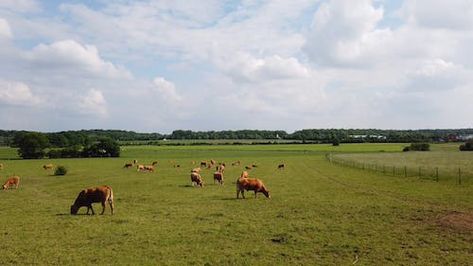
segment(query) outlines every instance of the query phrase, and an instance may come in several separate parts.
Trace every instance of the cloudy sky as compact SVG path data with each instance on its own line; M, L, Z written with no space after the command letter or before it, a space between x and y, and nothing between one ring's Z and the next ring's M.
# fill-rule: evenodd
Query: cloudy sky
M118 0L74 1L0 0L0 128L51 131L98 128L167 133L175 129L210 130L235 129L281 129L289 131L305 128L454 128L473 127L473 0L290 0L209 0L205 1L171 0L144 1Z

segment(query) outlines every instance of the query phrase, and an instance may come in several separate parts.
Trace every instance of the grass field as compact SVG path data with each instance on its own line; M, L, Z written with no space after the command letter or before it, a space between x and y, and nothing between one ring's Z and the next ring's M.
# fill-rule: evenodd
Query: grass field
M1 208L0 227L4 229L0 236L0 264L55 264L160 265L190 264L201 265L286 265L290 264L343 265L396 265L401 264L440 265L468 265L473 261L473 187L469 185L460 186L415 178L392 177L331 164L325 158L325 152L394 154L402 149L403 144L343 144L338 147L327 145L179 146L175 147L125 146L121 158L107 159L17 160L13 149L0 148L0 158L6 169L0 171L1 178L14 173L22 176L19 190L0 191ZM105 216L69 215L69 207L82 188L105 184L114 187L116 214L111 216L108 208ZM224 187L213 185L210 170L205 170L202 174L207 185L202 189L190 187L189 171L193 166L190 162L210 159L227 162L242 160L242 167L226 167ZM250 192L245 200L237 200L234 182L241 172L244 164L256 163L260 166L250 171L250 176L261 178L270 190L272 198L268 199L260 195L255 200ZM122 169L123 164L135 159L143 163L159 161L156 173L142 173L132 169ZM42 169L42 165L49 162L65 165L70 170L66 176L57 177ZM278 171L275 167L282 162L287 164L286 170ZM444 146L434 147L438 152L451 150ZM96 213L102 209L99 204L94 206ZM174 168L173 163L180 164L181 168Z

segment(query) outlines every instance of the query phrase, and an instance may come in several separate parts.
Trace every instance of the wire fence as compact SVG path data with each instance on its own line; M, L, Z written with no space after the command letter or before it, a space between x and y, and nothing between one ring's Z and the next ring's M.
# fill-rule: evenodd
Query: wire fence
M414 166L390 164L386 164L363 162L336 157L332 153L328 153L325 157L330 163L352 168L355 168L367 171L378 173L389 176L398 177L415 177L434 181L438 182L443 181L452 181L459 185L463 185L468 183L472 183L473 177L473 173L467 169L459 167L450 167L424 166Z

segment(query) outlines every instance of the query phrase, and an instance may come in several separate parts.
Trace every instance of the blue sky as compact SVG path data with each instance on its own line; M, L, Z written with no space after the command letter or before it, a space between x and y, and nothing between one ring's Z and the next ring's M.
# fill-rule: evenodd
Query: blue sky
M169 132L175 129L210 130L239 129L281 129L289 131L305 128L455 128L472 127L468 114L473 110L470 103L473 81L473 2L466 0L443 1L439 0L396 1L380 0L311 0L167 1L70 1L4 0L0 3L0 119L3 129L19 129L49 131L96 128L124 129L145 132Z

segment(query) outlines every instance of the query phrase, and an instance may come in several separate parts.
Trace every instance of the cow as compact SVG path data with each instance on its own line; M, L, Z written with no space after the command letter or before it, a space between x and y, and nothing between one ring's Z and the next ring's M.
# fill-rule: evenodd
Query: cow
M284 164L279 164L278 166L278 170L284 170L285 168L285 164L283 163Z
M137 165L137 171L141 171L145 170L145 166L140 164L141 165Z
M216 163L216 161L212 159L211 158L210 163L211 165L215 165Z
M238 200L240 192L241 194L243 199L245 198L244 193L245 189L246 191L253 190L255 194L255 198L257 197L257 193L260 192L264 194L267 198L271 198L269 192L261 180L254 178L244 178L240 177L237 181L236 183L237 197Z
M250 165L254 168L259 167L257 166L259 165L255 164Z
M223 177L223 173L219 171L215 172L213 176L214 178L214 185L216 181L221 185L225 184L224 183Z
M54 165L52 164L45 164L44 166L43 164L43 169L46 170L53 169L54 167Z
M70 208L71 215L76 215L78 211L81 207L87 207L87 214L89 214L89 210L91 210L93 216L95 213L92 207L92 203L96 203L100 202L102 206L102 210L101 215L104 214L106 202L108 202L110 206L112 216L114 214L114 210L113 193L112 188L109 186L103 185L105 186L101 186L93 188L88 188L81 191L77 197L74 203Z
M3 190L5 190L11 188L13 186L15 186L15 189L17 189L19 185L20 179L20 177L18 176L10 176L3 185Z
M145 171L154 172L155 167L152 165L144 165L144 169L143 170Z
M245 166L245 167L246 170L250 170L254 167L250 166Z
M191 174L191 180L192 186L198 186L203 187L203 180L199 173L193 172Z
M205 161L201 161L200 164L201 167L206 167L207 166L207 162Z
M124 163L126 164L122 167L125 168L129 168L133 167L133 164L131 163Z

